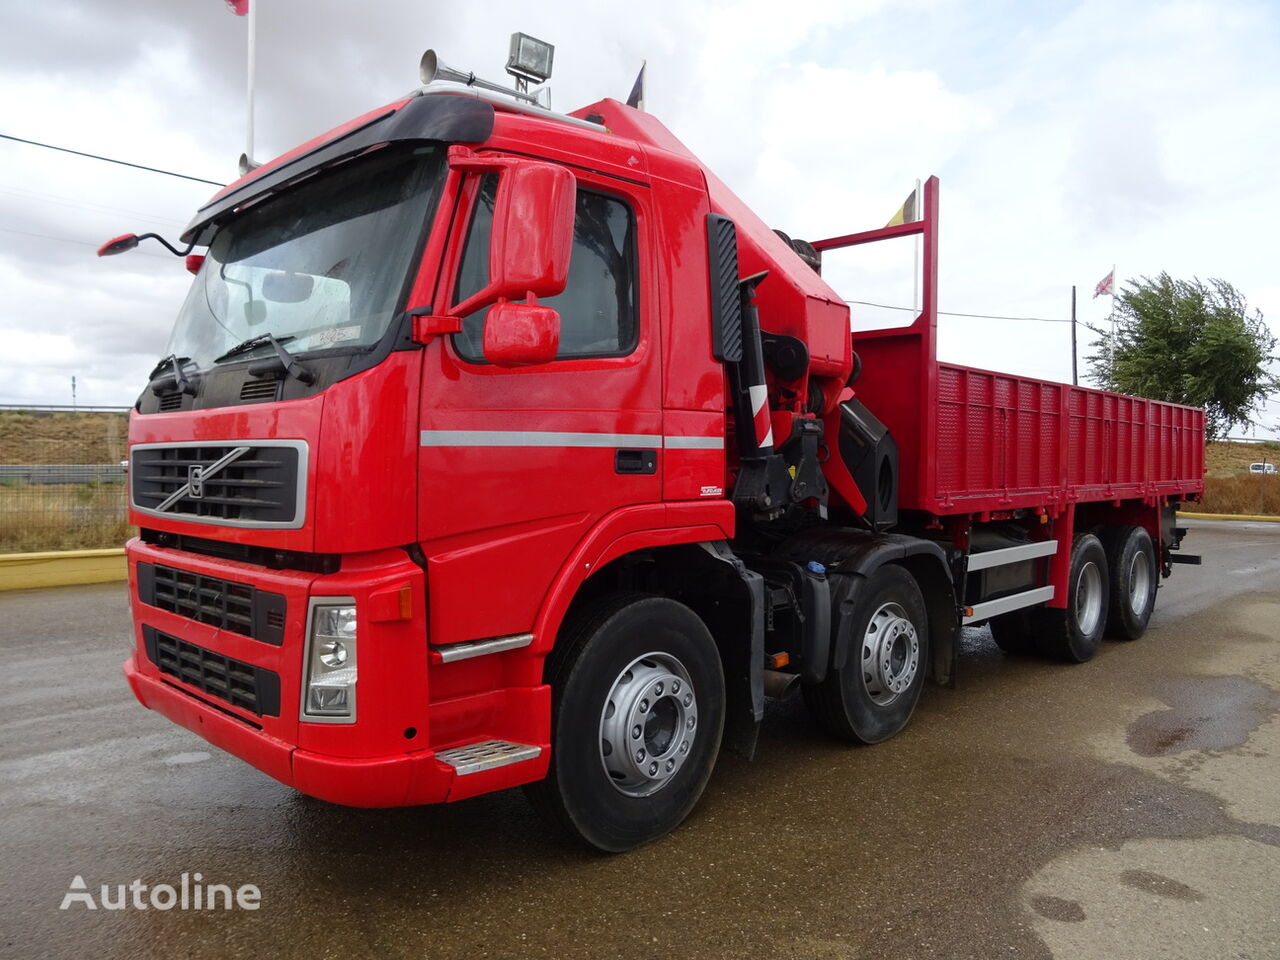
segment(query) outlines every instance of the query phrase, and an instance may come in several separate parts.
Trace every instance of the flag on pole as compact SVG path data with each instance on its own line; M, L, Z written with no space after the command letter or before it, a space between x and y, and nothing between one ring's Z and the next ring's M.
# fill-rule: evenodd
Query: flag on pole
M627 106L640 110L644 110L644 80L647 61L642 61L642 66L636 79L627 101Z
M917 221L917 190L913 189L898 211L893 215L885 226L889 227Z
M1104 295L1115 296L1114 285L1114 276L1115 272L1114 269L1096 285L1093 298Z
M248 13L250 0L225 0L228 7L236 16L246 16Z

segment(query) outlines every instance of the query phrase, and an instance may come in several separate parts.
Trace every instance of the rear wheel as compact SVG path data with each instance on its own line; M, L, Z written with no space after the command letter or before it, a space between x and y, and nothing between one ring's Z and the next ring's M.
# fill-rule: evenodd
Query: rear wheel
M831 733L844 739L873 745L892 737L906 726L919 700L926 677L928 661L928 621L922 594L914 578L904 568L889 564L874 571L856 603L854 613L848 622L848 636L839 639L847 644L846 662L839 670L831 669L821 683L805 689L805 699L812 713Z
M1036 644L1041 654L1049 658L1079 663L1088 661L1095 655L1106 626L1109 585L1107 558L1099 538L1092 534L1081 534L1074 540L1067 586L1066 609L1039 608L1034 618Z
M1110 573L1110 605L1107 627L1107 635L1124 640L1135 640L1144 635L1154 608L1158 581L1154 547L1149 533L1142 527L1132 526L1115 529L1108 537L1107 556Z
M1030 610L1022 609L993 618L988 623L993 639L999 648L1008 655L1025 656L1036 652Z
M670 599L632 594L609 599L581 612L567 625L548 663L547 676L552 688L552 750L548 778L525 789L538 812L585 843L606 852L622 852L663 835L680 824L696 804L710 776L719 748L724 718L724 679L718 651L704 623L688 608Z

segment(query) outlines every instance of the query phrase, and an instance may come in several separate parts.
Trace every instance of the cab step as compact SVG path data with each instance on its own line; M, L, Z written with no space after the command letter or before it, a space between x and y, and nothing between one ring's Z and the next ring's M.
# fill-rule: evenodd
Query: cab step
M454 768L458 777L536 758L541 752L542 747L504 740L488 740L450 748L436 753L436 759Z

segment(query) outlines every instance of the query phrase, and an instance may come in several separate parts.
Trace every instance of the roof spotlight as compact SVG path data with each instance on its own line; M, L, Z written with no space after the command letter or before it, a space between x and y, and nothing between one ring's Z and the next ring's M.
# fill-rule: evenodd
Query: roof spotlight
M521 87L527 82L542 83L549 79L552 73L554 46L518 31L511 36L509 57L505 72L516 78Z

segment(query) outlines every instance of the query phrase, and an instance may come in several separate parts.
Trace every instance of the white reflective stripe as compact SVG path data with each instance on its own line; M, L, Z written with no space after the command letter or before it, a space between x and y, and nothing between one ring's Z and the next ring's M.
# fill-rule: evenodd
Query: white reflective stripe
M774 443L771 425L770 425L765 438L760 445L762 449L773 447Z
M553 432L549 431L422 430L420 434L420 445L431 447L660 447L663 439L661 435Z
M758 415L763 408L767 400L767 388L763 385L753 385L749 387L749 397L751 401L753 416Z
M724 439L720 437L670 436L664 436L663 441L664 447L668 449L724 449Z
M426 430L420 431L420 445L424 447L640 447L675 449L724 449L723 437L669 436L642 434L579 433L544 431Z

